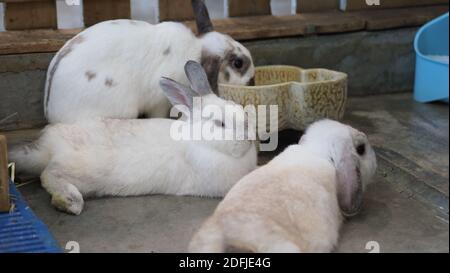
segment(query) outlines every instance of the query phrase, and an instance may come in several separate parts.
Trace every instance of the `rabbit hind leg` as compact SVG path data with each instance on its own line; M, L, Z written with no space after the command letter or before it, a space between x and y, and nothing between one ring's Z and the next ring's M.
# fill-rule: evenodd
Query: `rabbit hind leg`
M83 209L84 203L83 197L79 190L72 184L73 178L69 175L68 175L61 169L56 166L49 164L43 172L41 176L41 182L43 187L50 193L52 197L51 202L57 209L68 213L76 215L80 215Z
M242 251L249 251L259 253L301 253L302 251L296 243L289 239L289 237L283 228L271 220L252 216L254 215L238 215L235 223L232 219L228 219L227 224L228 226L224 230L229 243L227 249L230 250L230 249ZM233 225L229 225L230 222Z

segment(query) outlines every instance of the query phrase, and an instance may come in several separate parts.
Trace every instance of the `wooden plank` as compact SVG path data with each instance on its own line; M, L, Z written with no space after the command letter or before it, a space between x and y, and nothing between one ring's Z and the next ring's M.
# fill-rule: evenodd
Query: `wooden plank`
M366 21L366 30L379 30L406 27L420 26L442 14L448 12L449 8L448 6L432 6L428 7L403 8L368 11L360 11L354 13L361 19Z
M31 2L39 2L44 0L0 0L0 2L9 3L16 3Z
M332 10L338 10L339 8L339 0L323 0L319 1L315 0L297 0L297 13L319 12L327 11Z
M448 4L448 0L388 0L390 1L383 0L379 0L380 5L367 5L366 0L340 0L341 2L340 8L345 11L366 10L380 9L391 8L400 8L420 6L435 5L444 4ZM371 0L372 2L376 1Z
M84 22L85 26L90 26L103 21L118 19L127 19L131 18L131 11L130 0L85 0L83 3L83 10Z
M7 212L10 210L9 187L8 162L7 157L7 145L6 138L2 135L0 135L0 212Z
M192 7L191 0L159 0L159 17L160 21L185 21L194 19L194 15Z
M213 20L216 30L229 35L238 40L247 40L297 36L316 33L318 34L347 32L365 30L377 30L393 28L420 26L434 18L448 11L448 5L443 6L421 7L400 9L396 9L391 12L381 11L368 11L346 12L335 11L316 13L299 14L292 16L259 16L257 21L254 17L242 17ZM12 31L0 32L0 55L24 53L55 52L69 39L75 35L81 30L46 30ZM185 22L192 30L196 29L194 21Z
M359 31L364 30L366 24L364 19L359 17L354 14L346 14L336 10L325 13L315 13L299 14L295 17L300 17L309 24L309 31L313 34L322 34L343 33L348 32ZM331 17L334 20L330 20Z
M229 17L240 17L247 16L266 15L270 15L271 11L270 0L244 0L246 1L238 0L228 0L228 13Z
M43 0L39 1L15 2L7 1L5 4L4 11L5 13L4 18L5 30L11 30L37 29L39 28L57 28L56 3L54 0Z
M249 40L297 36L313 34L317 34L334 33L356 31L364 29L365 25L365 21L350 14L347 14L337 11L320 14L318 13L300 14L289 16L258 16L257 20L253 17L242 17L219 20L214 21L215 30L220 32L225 33L238 40ZM330 21L330 17L335 19ZM191 27L195 26L192 23Z
M12 54L35 53L53 52L57 51L71 38L81 31L81 29L74 29L72 30L33 30L0 32L0 55Z

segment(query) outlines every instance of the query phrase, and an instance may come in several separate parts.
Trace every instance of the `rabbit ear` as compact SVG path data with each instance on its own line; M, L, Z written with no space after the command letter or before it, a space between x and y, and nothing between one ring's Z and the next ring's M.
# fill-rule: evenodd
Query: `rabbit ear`
M194 108L193 107L193 98L195 94L190 88L168 78L163 77L160 81L160 85L166 96L169 100L173 106L182 105L186 106L190 109Z
M214 29L211 21L210 18L208 10L203 0L192 0L192 5L199 35L205 34L214 31Z
M191 84L192 89L199 95L202 96L207 95L212 93L211 87L208 81L208 77L205 71L202 66L198 63L194 61L188 61L185 66L185 72Z
M342 213L344 216L349 217L356 215L361 208L363 191L362 180L360 170L360 166L358 158L353 152L353 144L342 144L342 147L337 147L337 156L332 158L337 172L337 189L339 205Z

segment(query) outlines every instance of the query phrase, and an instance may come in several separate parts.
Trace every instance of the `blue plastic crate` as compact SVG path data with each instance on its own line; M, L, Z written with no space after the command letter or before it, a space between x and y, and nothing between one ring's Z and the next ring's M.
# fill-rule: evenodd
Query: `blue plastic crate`
M60 253L62 250L57 243L49 231L46 225L40 220L36 216L28 206L19 192L13 183L10 183L10 192L11 198L14 203L14 210L9 213L0 213L0 253Z
M449 49L449 13L435 19L428 23L420 29L416 36L414 44L416 55L416 72L414 96L416 101L423 102L429 102L442 100L448 103L449 95L449 65L448 61ZM448 56L445 58L441 57Z

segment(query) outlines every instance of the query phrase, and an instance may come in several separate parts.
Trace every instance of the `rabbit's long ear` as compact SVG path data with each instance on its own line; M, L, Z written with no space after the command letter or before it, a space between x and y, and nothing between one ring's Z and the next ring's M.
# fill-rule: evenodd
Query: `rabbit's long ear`
M357 156L353 151L354 150L353 143L340 143L336 145L335 156L332 158L334 162L337 173L337 189L339 205L342 213L344 216L349 217L356 215L360 210L362 205L363 191L362 178L361 176L359 160Z
M160 85L166 96L169 100L173 106L185 106L189 108L190 111L193 107L193 98L195 94L190 88L168 78L163 77L160 81Z
M188 61L185 66L185 72L191 84L192 90L201 96L207 95L212 93L211 87L208 80L208 77L205 71L202 66L198 63L194 61Z
M192 0L192 5L199 35L205 34L214 31L214 29L211 21L210 18L208 10L203 0Z

